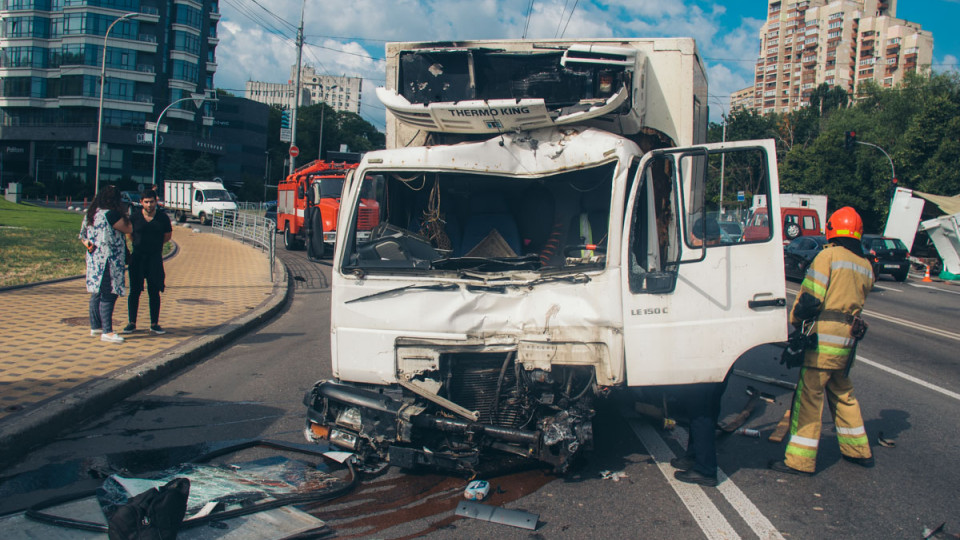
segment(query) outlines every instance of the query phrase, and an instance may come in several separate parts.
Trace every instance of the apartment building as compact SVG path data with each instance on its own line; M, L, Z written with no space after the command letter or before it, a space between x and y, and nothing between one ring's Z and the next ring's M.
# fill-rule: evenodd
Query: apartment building
M0 0L0 182L78 183L91 193L96 172L96 145L100 108L100 70L105 64L100 182L131 180L141 183L151 183L153 159L152 133L145 129L145 122L154 121L173 102L212 91L216 67L217 25L220 19L218 0ZM167 133L161 133L160 149L210 153L215 158L223 153L223 144L212 134L213 112L211 102L203 102L198 109L191 98L172 106L161 118Z
M362 78L319 74L313 66L307 65L301 68L301 86L299 106L307 106L323 102L337 111L346 111L360 114ZM285 83L273 83L257 81L247 81L245 88L245 98L285 109L292 108L295 89L296 66L292 66L290 80Z
M767 18L760 32L760 52L755 69L754 85L732 93L730 109L749 108L763 114L796 110L808 104L811 91L823 83L842 88L855 97L860 84L871 80L884 87L893 87L908 73L929 68L932 59L933 35L918 24L896 18L896 0L768 0Z

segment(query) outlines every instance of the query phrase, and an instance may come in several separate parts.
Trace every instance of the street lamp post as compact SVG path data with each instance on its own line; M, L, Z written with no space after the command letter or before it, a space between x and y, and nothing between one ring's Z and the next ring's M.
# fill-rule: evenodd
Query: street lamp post
M158 147L158 136L160 129L162 118L167 111L177 104L182 102L191 100L195 101L198 108L203 101L217 101L217 99L194 93L191 97L183 98L173 101L162 111L158 117L155 125L153 128L154 132L153 137L153 152L152 175L152 185L156 187L156 167Z
M100 171L100 160L102 152L101 146L102 142L103 107L104 95L107 42L110 32L117 23L123 20L138 16L140 13L130 12L118 18L110 24L105 33L103 46L100 79L100 89L97 140L97 145L96 150L97 152L95 178L95 196L98 192Z

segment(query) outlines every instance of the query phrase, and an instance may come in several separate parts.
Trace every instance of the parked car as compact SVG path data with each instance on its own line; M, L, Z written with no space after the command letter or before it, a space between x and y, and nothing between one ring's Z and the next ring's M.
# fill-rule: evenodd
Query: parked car
M864 253L871 261L875 276L879 279L880 274L890 274L898 281L905 281L910 269L909 253L904 243L896 238L885 237L878 235L864 234L861 240Z
M733 243L737 243L741 241L743 236L743 228L739 223L732 221L719 221L718 223L722 231Z
M134 209L142 206L140 202L140 193L137 191L121 191L121 201L127 211L128 215L132 214Z
M784 249L784 268L785 276L789 279L803 280L807 269L813 260L820 252L827 243L826 237L822 235L815 236L802 236L789 243Z
M264 214L264 218L272 220L276 223L277 217L277 201L266 201L263 206L265 210Z

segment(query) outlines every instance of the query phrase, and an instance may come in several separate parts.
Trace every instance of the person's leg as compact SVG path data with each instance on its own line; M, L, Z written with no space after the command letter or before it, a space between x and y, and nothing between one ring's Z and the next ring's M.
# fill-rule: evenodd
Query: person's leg
M793 404L790 431L790 439L786 449L784 462L788 467L802 472L813 473L816 467L816 458L820 435L824 388L827 380L830 376L830 372L813 368L802 367Z
M159 319L161 303L160 286L156 281L156 280L148 278L147 283L147 292L148 292L151 327L158 326L159 324Z
M134 255L130 257L129 271L130 285L128 300L128 326L124 328L124 332L131 332L135 329L138 316L140 298L143 287L144 277L141 270L141 266L138 262L138 257Z
M100 317L103 331L104 334L113 334L112 322L112 318L117 295L112 293L112 286L109 265L104 269L104 274L101 282L99 294L100 301L99 306Z
M99 305L100 305L100 292L96 292L91 294L89 302L89 306L88 310L90 322L91 332L96 333L102 331L102 324Z
M854 397L852 381L840 371L834 371L826 386L827 396L835 423L840 450L844 456L858 460L870 460L872 454L858 401Z

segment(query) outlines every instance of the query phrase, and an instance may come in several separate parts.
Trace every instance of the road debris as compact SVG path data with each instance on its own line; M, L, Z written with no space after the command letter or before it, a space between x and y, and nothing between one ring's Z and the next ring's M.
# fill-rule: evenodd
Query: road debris
M619 482L622 478L628 478L628 474L622 471L612 472L608 470L603 470L605 471L600 471L601 478L605 480L610 479L615 482Z
M520 510L505 509L471 501L461 501L456 508L455 514L459 516L508 525L515 527L531 530L535 530L537 526L539 518L539 514L534 514Z
M924 528L923 533L923 539L926 540L934 536L943 531L946 522L942 522L939 526L932 530L926 527Z
M760 434L759 430L748 428L740 428L735 431L736 434L741 435L747 437L756 438L760 438Z
M718 424L719 429L727 433L731 433L737 431L748 420L754 409L759 398L759 392L754 388L748 386L747 391L749 397L743 409L737 414L729 416Z
M878 432L877 442L882 446L888 448L893 448L897 445L894 440L885 438L883 432Z
M775 442L777 443L782 442L789 428L791 412L791 410L787 409L774 431L768 439L771 442Z
M488 494L490 487L489 482L482 480L476 480L469 482L464 491L464 498L468 500L482 501Z
M792 390L796 390L796 384L778 379L745 371L738 369L733 369L733 374L749 379L785 388Z

